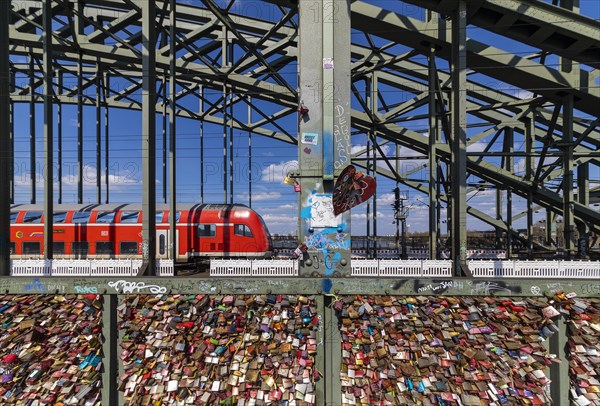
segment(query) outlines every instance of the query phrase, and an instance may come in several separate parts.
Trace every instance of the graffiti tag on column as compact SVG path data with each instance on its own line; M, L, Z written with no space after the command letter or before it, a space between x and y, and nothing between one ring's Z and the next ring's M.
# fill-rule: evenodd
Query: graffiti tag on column
M335 169L338 169L349 162L347 150L350 140L350 126L344 114L345 110L343 106L338 105L335 107L336 115L336 122L334 125L334 137L337 153L337 157L334 163Z

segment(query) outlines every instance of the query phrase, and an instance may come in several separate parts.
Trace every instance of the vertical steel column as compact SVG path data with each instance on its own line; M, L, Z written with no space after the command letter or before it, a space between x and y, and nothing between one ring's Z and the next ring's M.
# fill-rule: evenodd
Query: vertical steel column
M533 156L533 146L535 134L535 113L532 114L524 119L525 131L525 149L526 153L525 160L525 180L532 183L535 170ZM527 235L528 241L527 246L528 258L532 259L533 253L533 192L530 187L527 194Z
M550 367L550 375L549 377L552 382L550 386L550 391L553 404L560 405L567 405L571 404L569 400L570 381L569 376L569 363L565 361L569 358L567 358L566 350L568 347L568 331L569 327L565 321L565 317L562 313L555 321L559 331L549 339L549 352L557 355L557 359L564 360L560 364L552 363Z
M227 115L226 104L228 99L227 84L227 78L225 78L223 82L222 91L222 104L223 126L223 193L224 191L223 199L223 203L227 205L227 200L228 196L227 192L228 176L228 171L227 158L228 152L227 146L228 142L227 138L228 134L227 127ZM222 67L226 67L228 65L227 58L228 57L227 46L228 34L227 29L224 25L222 29L221 59L222 59L221 63Z
M372 258L371 245L371 203L372 199L367 199L366 208L366 258ZM367 176L371 175L371 139L369 134L367 134L366 143L366 147L367 161L366 159ZM371 106L371 101L372 95L371 90L371 77L367 76L365 83L365 102L366 106Z
M80 49L78 54L77 69L77 143L78 175L77 200L78 204L83 204L83 198L83 123L83 61L82 50ZM83 0L76 0L77 14L74 21L77 38L77 42L81 41L84 34L83 12L84 6Z
M117 309L118 295L103 295L102 324L102 333L105 338L102 347L104 358L103 357L102 388L102 403L108 405L119 405L119 392L117 386L117 381L119 374L118 351L119 331L117 321Z
M60 102L60 98L57 97L57 141L58 145L57 154L57 163L58 197L58 204L62 204L62 194L63 190L62 179L62 169L63 171L62 162L63 143L62 136L62 103ZM62 77L62 73L59 69L57 72L57 93L62 93L62 88L63 82Z
M163 73L162 90L162 187L162 193L163 203L167 204L167 73L166 68Z
M155 264L156 254L155 235L156 215L156 188L155 184L156 176L156 55L155 44L156 40L155 33L155 0L135 0L142 11L142 67L143 71L142 100L142 171L143 175L142 208L143 212L142 225L142 255L144 262L143 269L146 275L157 276Z
M222 93L223 105L223 194L223 203L227 205L228 192L227 194L228 176L228 172L227 157L228 153L227 144L227 134L228 136L227 128L226 111L227 93L226 80L224 80L223 85Z
M77 78L77 162L78 173L77 200L78 204L83 204L83 93L82 89L83 83L82 51L79 51L77 70L78 71Z
M9 184L10 201L11 205L15 203L15 103L11 100L8 106L9 111L8 114L8 137L9 143L7 159L9 167L9 171L10 175L8 180ZM10 92L9 97L10 99Z
M200 121L200 203L204 203L204 121L202 118ZM204 88L201 84L199 87L199 93L200 99L199 104L200 114L204 113Z
M300 262L300 274L304 276L316 272L326 276L333 275L350 276L350 212L346 211L336 218L331 211L324 219L317 220L312 218L313 204L322 199L327 200L333 196L335 179L350 163L350 70L350 1L322 0L299 0L299 88L300 100L309 110L309 114L304 115L299 125L298 159L300 169L298 177L301 188L299 196L299 240L307 245L309 258ZM339 392L334 399L325 398L326 403L339 404ZM333 248L313 241L332 241Z
M234 203L234 162L233 164L234 156L234 142L233 119L233 114L234 88L232 84L229 87L229 146L229 203L232 204ZM233 51L234 49L233 44L228 44L228 68L233 64Z
M373 242L373 258L377 259L378 255L378 232L377 201L377 192L376 190L372 197L372 210L373 232L372 240ZM376 181L377 175L377 147L373 151L373 167L372 176ZM376 136L376 131L372 137L372 144L374 147L377 143Z
M327 354L328 347L322 344L327 341L326 319L327 309L324 302L327 298L323 295L316 295L315 302L320 321L319 327L316 333L317 344L317 349L315 357L315 367L320 371L328 371L329 364ZM325 399L326 386L329 381L328 379L321 379L315 383L315 388L317 402Z
M44 189L44 259L53 259L53 211L54 197L53 188L54 184L53 173L53 153L54 149L53 136L53 96L52 45L52 0L44 0L43 5L43 33L42 37L43 43L43 82L44 136Z
M95 104L96 122L96 184L97 204L102 204L101 193L101 187L102 183L101 174L101 74L100 63L99 59L97 63L96 82L96 100Z
M452 256L454 263L454 275L459 276L470 275L466 262L467 256L466 193L467 165L466 144L466 90L467 86L466 67L466 40L467 18L467 8L465 0L458 0L452 25L452 97L453 135L451 151L452 157L452 193L453 199L452 212Z
M13 204L15 203L15 190L14 167L14 106L14 102L11 100L9 104L9 118L8 116L9 123L9 144L8 159L7 159L9 167L9 187L10 203ZM10 92L9 94L9 100L10 98ZM10 2L10 0L5 1Z
M574 247L574 207L573 203L574 199L573 188L573 104L574 102L572 93L563 97L563 137L562 139L563 149L563 220L564 248L568 257L571 257Z
M439 203L439 198L437 191L438 178L437 151L438 137L436 99L436 79L435 49L432 45L429 50L428 65L428 83L429 87L428 102L429 136L429 200L428 204L429 214L429 259L437 259L438 247L437 243L439 230L438 227L439 220L437 217L437 206Z
M499 185L496 185L496 219L502 221L503 221L503 192ZM503 231L499 228L496 228L496 240L495 244L497 249L504 249L504 244L502 240ZM508 231L506 233L508 236Z
M30 181L31 195L30 200L31 204L36 204L36 133L35 106L34 83L34 71L33 52L31 52L29 56L29 82L30 100L29 107L30 129Z
M513 155L514 149L514 129L511 127L506 127L505 131L504 148L506 155L504 158L504 169L512 173L514 169L514 159ZM511 234L512 226L512 192L509 188L506 193L506 201L507 212L506 216L507 234L506 248L507 252L507 259L511 258L513 254L512 245L512 232Z
M339 378L339 374L341 362L341 334L338 325L338 319L333 308L332 297L328 296L319 295L317 300L324 303L323 310L323 332L321 333L322 343L320 350L325 352L325 371L330 371L326 379L322 380L326 386L325 401L323 404L332 406L341 404L341 381Z
M551 245L553 230L555 229L555 225L554 220L555 220L555 216L548 208L546 211L546 244ZM556 243L555 241L555 245L556 247Z
M373 116L378 116L378 77L377 72L373 72L370 83L371 87L370 91L371 93L371 103L370 108ZM372 198L373 204L373 213L372 217L373 225L373 258L378 258L378 242L377 221L378 223L377 214L377 192L376 190ZM372 176L376 181L377 175L377 154L378 150L377 147L376 130L370 133L373 150L373 169Z
M109 202L109 167L110 163L109 158L109 109L108 100L110 84L110 78L107 72L104 72L103 79L103 87L105 110L104 109L105 133L105 196L106 194L105 203L108 204Z
M176 0L170 0L170 67L169 90L170 107L169 122L170 147L169 148L169 190L170 212L169 220L171 257L173 261L177 260L177 237L176 226L177 186L176 182L177 178L176 161L177 154L176 133L176 41Z
M250 130L252 123L252 99L253 98L249 97L248 110L247 109L248 119L248 129L249 127L248 136L248 177L249 199L249 207L252 208L252 130Z
M11 141L10 137L0 136L0 248L0 276L9 276L11 272L10 261L10 201L9 197L10 187L10 175L12 171L10 157L12 156ZM11 104L10 100L9 77L10 73L9 54L9 19L11 7L11 0L0 1L0 134L9 134L10 128Z
M589 163L585 162L580 164L577 168L577 199L580 204L587 207L590 203L589 196ZM584 220L577 223L580 241L579 252L581 259L588 254L580 251L584 248L583 244L585 243L586 249L587 252L589 226Z

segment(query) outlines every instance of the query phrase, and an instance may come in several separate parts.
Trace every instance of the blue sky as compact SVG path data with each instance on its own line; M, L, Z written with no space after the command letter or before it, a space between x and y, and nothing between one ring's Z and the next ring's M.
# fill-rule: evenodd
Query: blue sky
M296 167L296 146L254 135L252 139L252 206L264 217L272 233L296 233L297 196L292 187L282 183L287 171ZM141 202L141 112L112 109L110 113L110 190L111 202ZM200 202L200 122L178 118L177 126L178 148L178 201L183 202ZM205 163L204 170L204 203L223 203L223 127L206 123L204 127ZM15 173L17 202L30 202L29 172L29 105L15 104ZM63 203L77 202L77 122L75 105L63 105L64 168L63 173ZM86 106L83 119L85 180L84 202L96 202L95 110ZM236 203L248 204L248 133L234 130L234 199ZM377 198L378 232L382 235L394 233L392 202L395 183L380 176L378 180ZM427 231L428 210L427 197L410 189L408 204L410 208L408 219L411 231ZM475 27L470 27L468 34L508 52L524 55L537 51L530 47L498 37ZM40 203L43 198L43 180L39 169L43 166L43 112L40 104L36 109L37 154L38 158L37 197ZM484 190L468 195L469 203L495 217L495 191ZM162 189L165 181L162 177L162 118L157 115L157 201L162 201ZM372 4L406 13L415 18L420 18L421 12L413 6L394 1L376 0ZM352 210L352 223L353 235L365 234L366 204ZM243 1L237 4L238 9L255 16L258 12L263 18L272 12L261 3ZM531 97L526 92L478 75L480 80L519 97ZM582 13L600 19L600 7L596 0L582 0ZM297 85L297 71L293 64L283 70L282 74L293 86ZM415 120L401 124L408 128L422 132L427 130L427 121ZM422 159L402 160L401 173L423 164ZM296 116L291 116L281 122L290 133L296 134ZM353 136L353 151L362 149L366 143L364 135ZM490 229L487 225L469 217L468 224L469 229ZM413 96L408 93L387 94L391 101L403 101ZM198 100L191 96L179 101L191 109L197 109ZM523 199L514 198L514 215L525 209L526 203ZM241 104L233 113L246 122L247 108ZM427 179L427 167L411 175L413 179ZM275 106L262 103L261 107L269 114L277 110ZM417 154L406 148L402 148L399 155L411 157ZM469 147L473 151L483 151L485 141ZM516 172L522 171L523 159L515 158ZM393 147L388 144L382 147L386 154L394 155ZM216 101L221 91L212 91L208 98ZM102 112L102 148L104 148L104 112ZM13 57L13 61L22 63L28 61L23 57ZM590 179L600 179L600 173L590 172ZM104 150L102 156L102 176L104 177ZM542 219L543 213L535 214L536 221ZM416 109L413 114L422 114L425 109ZM17 82L27 82L25 77L18 77ZM524 226L523 220L516 223L517 228ZM477 183L479 179L469 178L468 182ZM476 127L470 134L484 130ZM272 17L276 19L280 16L273 11ZM447 62L439 61L441 66L446 67ZM397 46L397 52L401 52L402 46ZM353 32L353 39L360 34ZM354 99L353 106L359 105ZM88 91L95 93L93 87Z

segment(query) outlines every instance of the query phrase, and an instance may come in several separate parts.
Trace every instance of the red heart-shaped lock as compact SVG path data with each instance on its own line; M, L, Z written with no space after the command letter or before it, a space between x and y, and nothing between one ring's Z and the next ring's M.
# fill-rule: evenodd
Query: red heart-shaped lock
M353 207L358 205L370 198L375 193L376 187L376 180L369 176L366 176L360 172L356 171L356 169L353 165L349 165L342 172L336 181L333 196L333 200L334 214L337 215L349 210Z

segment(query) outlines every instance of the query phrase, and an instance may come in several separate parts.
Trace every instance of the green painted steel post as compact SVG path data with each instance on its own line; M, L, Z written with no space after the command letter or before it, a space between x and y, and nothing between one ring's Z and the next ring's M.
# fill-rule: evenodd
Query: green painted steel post
M116 405L121 404L118 400L119 395L117 385L119 365L118 360L118 344L117 309L118 296L113 294L103 295L102 332L104 340L102 347L104 356L103 361L102 382L102 405Z
M466 128L467 120L466 113L467 101L466 97L467 93L466 57L467 53L466 39L467 21L467 2L463 0L458 0L452 23L452 114L453 132L451 153L452 157L452 256L454 263L454 276L464 276L470 274L466 265L467 254L466 193L467 166L466 141Z
M323 341L323 346L325 350L325 371L328 382L326 382L326 405L336 406L341 404L341 382L340 378L341 358L341 336L336 315L332 305L333 298L329 296L324 296Z
M53 259L53 222L54 184L53 167L54 145L53 132L54 128L53 111L53 103L54 99L53 94L52 31L52 0L45 0L43 11L43 46L44 50L43 61L43 81L44 85L43 96L44 128L44 218L44 259Z
M10 72L9 63L9 20L11 4L10 0L1 0L0 5L0 120L0 141L0 192L2 196L0 199L0 276L6 276L10 275L10 203L10 177L12 172L11 163L11 159L7 159L12 156L11 143L9 137L3 135L9 133L10 124L9 123L11 112L10 107L9 76Z
M567 353L566 354L568 338L567 325L565 321L565 316L561 314L557 320L555 320L560 331L550 338L549 349L551 354L555 354L562 361L559 365L554 363L550 366L551 394L554 405L569 405L569 391L570 387L569 368Z
M282 174L294 177L300 188L299 201L299 242L306 244L308 250L300 262L300 275L309 276L313 274L325 276L333 275L350 276L350 216L349 211L336 217L333 213L332 197L336 177L350 164L350 1L328 1L300 0L299 5L300 20L299 61L300 94L299 111L308 110L300 113L298 143L298 154L299 170L288 168L288 173ZM315 216L317 206L327 207L322 217ZM315 38L322 38L322 42L315 43Z
M144 262L142 270L146 275L156 276L156 249L155 238L156 221L155 217L156 211L156 109L156 42L155 0L135 0L142 11L142 67L143 71L142 102L142 172L143 176L142 193L142 208L143 212L142 225L142 245L141 249Z

